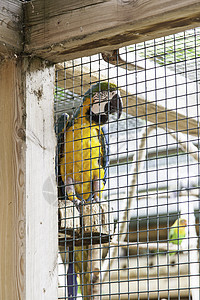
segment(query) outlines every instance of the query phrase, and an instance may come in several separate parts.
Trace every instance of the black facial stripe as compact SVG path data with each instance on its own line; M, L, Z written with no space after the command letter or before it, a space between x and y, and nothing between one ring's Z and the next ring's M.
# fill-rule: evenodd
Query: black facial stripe
M92 112L92 120L96 123L102 125L104 125L108 120L108 116L104 114L93 114Z
M88 109L88 112L87 110L86 115L89 121L91 121L91 120L95 122L97 124L104 125L108 120L108 116L104 114L95 114L90 110L92 109Z

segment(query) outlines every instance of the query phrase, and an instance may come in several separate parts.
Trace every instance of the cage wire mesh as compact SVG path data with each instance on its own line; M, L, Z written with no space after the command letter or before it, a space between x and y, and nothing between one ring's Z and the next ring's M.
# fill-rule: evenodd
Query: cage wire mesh
M180 33L134 45L120 49L115 65L100 54L66 62L57 66L56 77L55 110L56 131L58 138L57 173L59 197L59 299L93 298L100 299L199 299L199 172L199 99L200 29L197 28ZM120 118L114 116L111 102L117 91L123 101L123 111ZM86 91L95 85L96 90L85 95ZM102 114L108 118L106 125L102 120ZM117 112L120 108L120 102L116 101ZM111 83L116 84L116 91L112 89ZM98 183L106 178L106 183ZM100 84L107 81L107 85Z

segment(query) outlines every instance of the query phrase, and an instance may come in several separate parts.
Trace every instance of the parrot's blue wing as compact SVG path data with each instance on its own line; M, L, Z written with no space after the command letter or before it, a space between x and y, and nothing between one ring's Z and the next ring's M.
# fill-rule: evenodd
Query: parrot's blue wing
M57 130L58 134L61 133L64 128L67 124L69 120L69 115L67 113L63 113L58 119L57 124Z
M67 113L63 113L59 118L56 125L57 125L57 141L58 139L57 148L57 156L60 161L60 157L63 155L64 143L64 136L65 132L63 132L64 127L66 129L65 130L71 126L71 122L69 122L69 116ZM78 291L77 276L74 269L74 264L71 260L69 263L67 275L67 279L68 299L72 300L77 298ZM67 196L65 192L65 188L64 188L60 173L59 162L58 165L58 177L59 195L62 199L66 199Z
M64 136L63 129L68 125L69 119L69 115L67 113L63 113L59 118L57 122L57 128L56 128L58 139L58 152L59 156L61 153L61 149L62 151L64 140Z
M57 154L58 162L56 159L56 171L58 180L58 184L59 190L58 188L59 197L65 198L65 190L64 185L61 178L60 169L60 160L63 155L64 151L64 134L63 129L68 127L69 123L69 116L67 113L63 113L58 119L56 124L57 142L57 151L56 156Z
M106 125L105 126L101 128L101 134L100 139L102 147L103 154L102 157L102 166L104 169L105 174L103 180L105 186L106 183L108 170L109 160L109 152L108 135L108 129Z

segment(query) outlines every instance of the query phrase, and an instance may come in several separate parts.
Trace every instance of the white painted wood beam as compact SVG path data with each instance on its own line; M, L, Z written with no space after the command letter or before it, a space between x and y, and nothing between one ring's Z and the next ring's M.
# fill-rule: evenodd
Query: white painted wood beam
M0 65L0 134L1 138L0 157L1 170L0 175L0 197L1 201L0 220L0 233L1 239L0 254L0 299L33 300L57 300L57 255L58 251L57 238L58 233L56 184L55 177L55 147L56 143L54 130L53 117L54 91L54 80L55 72L54 68L37 59L15 59L3 61Z

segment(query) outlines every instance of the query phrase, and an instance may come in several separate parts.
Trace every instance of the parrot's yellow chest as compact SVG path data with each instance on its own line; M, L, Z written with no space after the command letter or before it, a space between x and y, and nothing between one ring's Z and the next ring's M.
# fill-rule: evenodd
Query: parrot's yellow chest
M67 178L70 177L72 178L76 195L79 199L87 200L92 194L92 182L94 178L103 179L104 175L104 170L100 165L102 153L102 148L99 139L99 126L91 126L89 122L84 122L84 124L80 124L77 122L66 131L64 139L64 154L60 162L60 170L63 182L65 183Z

